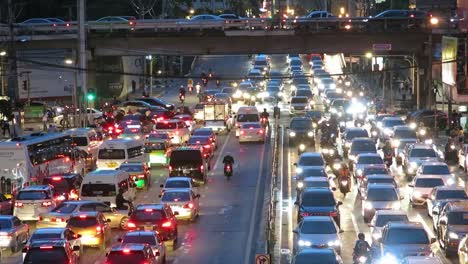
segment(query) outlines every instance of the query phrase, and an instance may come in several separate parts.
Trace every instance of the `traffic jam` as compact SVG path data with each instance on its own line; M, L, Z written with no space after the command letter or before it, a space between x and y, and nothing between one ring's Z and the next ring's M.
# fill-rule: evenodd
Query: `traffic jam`
M285 55L286 67L272 67L272 55L254 55L246 79L230 81L224 85L215 80L214 73L202 74L201 82L180 87L177 102L170 102L154 97L135 98L124 102L106 102L101 109L102 121L93 127L68 129L57 133L36 133L0 142L0 181L2 192L0 196L0 253L20 258L19 263L69 263L86 263L85 257L90 248L97 249L108 264L133 263L164 263L181 244L181 226L196 222L203 213L203 193L199 188L210 185L210 172L218 163L227 182L238 176L234 170L246 164L235 164L239 157L228 154L219 157L221 135L235 135L237 142L250 148L267 143L283 129L282 147L289 158L282 168L291 184L291 206L287 207L290 229L286 235L292 242L289 261L296 264L325 263L468 263L468 202L464 181L468 149L456 136L441 144L436 135L435 121L447 119L442 113L426 110L404 112L385 105L382 98L372 96L370 91L348 76L331 74L323 54ZM152 188L157 190L157 197L147 195ZM350 221L356 232L348 232ZM353 245L343 243L351 238ZM155 174L155 168L164 173ZM163 183L153 187L162 178Z

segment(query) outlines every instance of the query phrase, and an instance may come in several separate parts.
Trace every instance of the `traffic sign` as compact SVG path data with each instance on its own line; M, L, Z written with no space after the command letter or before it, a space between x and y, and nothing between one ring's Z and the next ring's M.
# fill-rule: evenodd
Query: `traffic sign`
M270 256L267 254L256 254L255 260L255 264L270 264Z
M388 51L392 50L392 44L373 44L372 47L374 51Z

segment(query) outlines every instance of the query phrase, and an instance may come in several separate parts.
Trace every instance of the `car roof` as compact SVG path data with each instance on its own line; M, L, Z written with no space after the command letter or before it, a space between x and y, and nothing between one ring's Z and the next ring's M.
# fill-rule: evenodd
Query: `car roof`
M125 244L117 244L111 247L111 252L114 251L121 251L125 249L127 249L133 251L141 251L148 247L146 244L134 243L127 243Z
M468 200L461 200L459 201L452 201L447 203L447 208L450 208L451 211L459 211L468 212Z
M21 191L28 191L32 190L30 191L42 190L46 190L51 188L51 186L47 185L36 185L32 186L28 186L20 190Z
M432 145L428 145L423 143L416 143L412 145L412 148L415 149L415 148L422 149L433 149L433 146Z
M176 181L187 181L192 182L192 179L188 177L171 177L167 178L165 182Z
M211 128L205 127L201 127L203 128L198 128L194 130L194 132L199 131L209 131L213 132L213 129Z
M41 234L48 233L46 234L55 233L62 233L68 228L39 228L34 231L34 234Z
M388 228L408 228L423 229L425 230L424 226L419 222L391 222L387 223Z
M376 184L371 184L366 187L369 189L387 189L392 188L390 189L395 189L395 186L393 184L387 183L374 183Z
M445 162L437 161L431 161L429 162L423 162L421 166L441 166L443 165L448 167L448 166Z
M419 174L421 175L417 175L413 178L416 179L441 179L445 178L441 175L425 174Z
M81 211L79 212L75 212L70 215L70 218L74 218L83 216L90 217L96 217L98 216L100 212L96 211Z
M305 216L307 217L303 217L303 222L318 222L331 221L335 221L329 216Z
M317 177L311 176L313 177L306 177L302 180L305 182L328 182L329 180L328 178L324 177Z
M11 219L15 216L12 215L0 215L0 219Z
M457 186L438 186L434 187L435 191L443 191L450 190L454 191L452 190L464 191L466 192L464 188L465 187Z
M154 236L157 234L153 231L149 231L133 230L135 231L130 231L126 232L124 236Z
M200 146L196 146L192 145L194 146L186 145L188 146L181 146L173 148L171 152L177 151L192 150L196 150L200 151Z
M318 152L306 152L302 153L299 157L299 159L302 157L322 157L322 154Z
M307 188L302 192L305 193L330 193L334 194L333 193L330 189L326 188Z
M405 211L401 210L377 210L375 213L376 216L389 215L406 215L407 217L407 213Z
M369 174L371 175L367 175L367 179L390 179L394 180L394 177L390 175L386 174Z
M353 127L351 128L346 128L345 132L356 131L367 131L367 130L361 127Z

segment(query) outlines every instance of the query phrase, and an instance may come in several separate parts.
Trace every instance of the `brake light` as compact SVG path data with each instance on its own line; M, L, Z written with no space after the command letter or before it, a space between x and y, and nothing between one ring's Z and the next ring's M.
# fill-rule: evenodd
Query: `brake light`
M61 177L52 177L52 180L55 181L59 181L63 178Z
M15 207L23 207L23 203L19 202L15 202Z
M253 128L254 127L250 127L248 128L252 130Z
M111 131L115 128L113 126L109 126L108 129L109 130Z
M162 224L162 228L163 227L167 228L172 226L172 223L169 221L165 222Z
M40 246L40 249L51 249L54 247L50 246Z
M263 130L259 130L259 134L263 134L265 132Z
M66 23L66 27L70 27L70 23Z
M96 234L101 234L102 229L101 226L97 226L96 229Z
M144 178L146 176L144 174L140 174L136 177L140 178Z
M127 225L128 228L136 228L136 225L134 223L130 222L128 222Z
M122 130L117 128L116 131L116 133L121 133L122 131Z
M148 208L143 211L147 212L153 212L153 209L149 208Z
M130 253L130 249L123 249L123 253L127 253L126 254Z
M126 124L131 124L131 121L126 121Z
M330 213L330 216L335 217L339 214L335 211L334 211Z
M129 21L129 25L134 25L135 23L133 21Z
M194 205L191 201L190 203L189 203L185 205L184 206L183 208L189 209L193 209Z
M178 130L174 132L176 133L174 134L179 135L179 131Z
M65 222L65 219L61 218L52 218L52 222L63 223Z
M169 165L169 171L172 171L173 169L173 167Z
M86 215L78 215L80 216L78 217L83 219L87 217Z
M206 145L203 147L207 149L211 148L211 145Z
M42 206L44 207L48 207L52 205L52 202L50 201L44 201L46 202L42 202Z
M302 212L299 214L303 217L304 217L311 215L307 212Z
M240 131L241 136L242 135L246 133L244 131Z
M204 170L204 166L202 164L200 167L200 171L203 171Z

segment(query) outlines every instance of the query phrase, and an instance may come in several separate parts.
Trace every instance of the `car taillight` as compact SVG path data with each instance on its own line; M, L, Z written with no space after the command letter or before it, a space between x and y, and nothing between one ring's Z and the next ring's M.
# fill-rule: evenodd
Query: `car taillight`
M101 234L102 230L101 226L97 226L96 229L96 234L98 234L96 235Z
M263 134L265 132L263 130L259 130L259 134Z
M169 171L172 171L173 169L173 167L171 166L169 166Z
M52 222L62 223L66 222L66 220L62 218L52 218L52 220L51 218Z
M162 227L168 228L172 226L172 225L171 221L166 221L168 222L164 222L162 225Z
M330 216L335 217L339 214L335 211L334 211L330 213Z
M120 129L116 129L116 133L121 133L123 131Z
M59 181L63 178L61 177L52 177L52 180L55 181Z
M108 129L110 131L111 131L115 128L113 126L109 126Z
M20 202L15 202L15 207L23 207L24 204Z
M44 201L43 203L42 201L42 206L44 207L48 207L52 205L52 202L48 201Z
M179 131L175 131L175 134L178 135L179 135Z
M140 174L136 176L139 178L144 178L146 176L144 174Z
M183 206L185 207L182 208L189 209L193 209L194 205L191 201L190 203L189 203Z
M136 228L136 227L135 223L129 222L127 224L128 229L129 228Z
M309 213L307 212L302 212L299 214L303 217L309 216Z
M200 167L200 171L203 171L204 170L204 166L202 164Z
M242 136L245 132L244 131L240 131L240 133Z
M206 145L203 147L207 149L211 148L211 145Z

